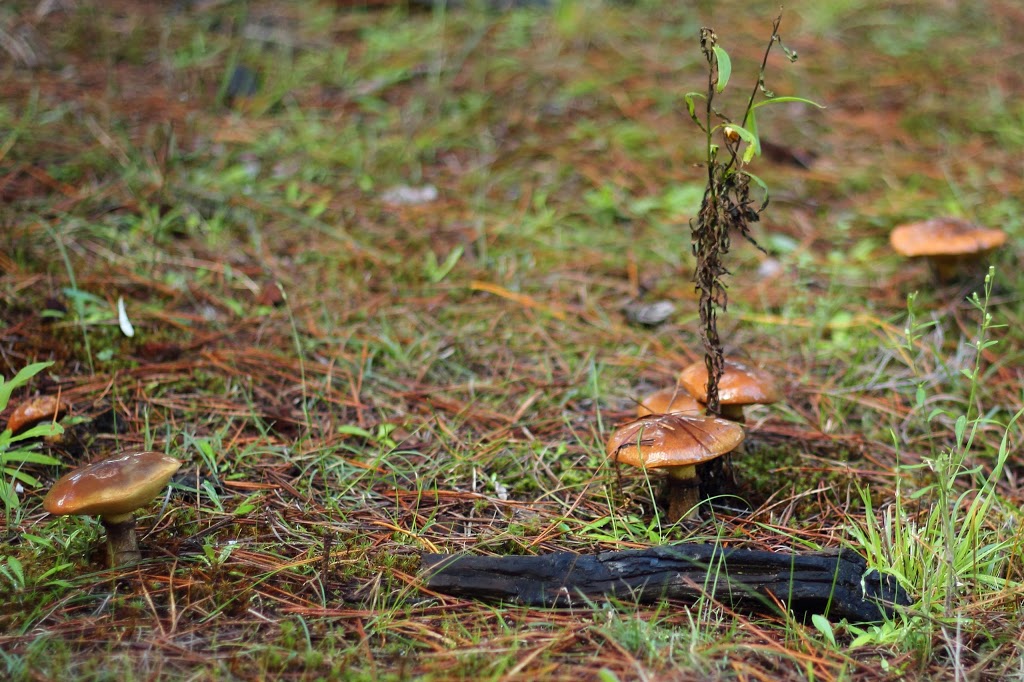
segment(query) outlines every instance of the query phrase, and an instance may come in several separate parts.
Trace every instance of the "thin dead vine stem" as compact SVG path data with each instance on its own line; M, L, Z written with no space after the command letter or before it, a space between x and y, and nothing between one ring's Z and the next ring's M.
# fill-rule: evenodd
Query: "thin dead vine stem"
M768 206L768 197L758 206L750 195L750 175L743 170L743 160L739 153L742 137L728 126L718 129L711 123L715 118L730 123L729 118L714 108L714 97L718 89L720 73L719 55L714 48L718 39L713 29L705 27L700 31L701 49L708 63L708 76L703 129L706 135L707 184L698 215L690 223L693 252L697 260L693 280L699 295L699 313L701 321L701 336L705 351L705 363L708 371L707 404L709 413L720 414L718 385L724 369L723 345L717 327L718 310L725 311L728 303L727 288L722 278L729 273L723 260L731 247L731 233L736 232L763 252L749 231L750 224L759 221L760 213ZM764 84L764 73L772 46L781 41L777 31L782 20L780 15L774 20L772 34L764 53L757 83L748 101L742 120L746 124L752 111L758 89L771 97ZM728 153L726 162L719 161L720 149L714 142L715 130L721 130L725 149Z

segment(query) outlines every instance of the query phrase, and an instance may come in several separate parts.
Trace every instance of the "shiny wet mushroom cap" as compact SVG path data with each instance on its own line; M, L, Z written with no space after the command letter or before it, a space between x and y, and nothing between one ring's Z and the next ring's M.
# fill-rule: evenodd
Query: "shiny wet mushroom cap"
M181 467L181 462L162 453L150 451L132 451L108 458L80 468L68 473L57 481L43 500L44 510L55 515L98 515L107 530L109 558L112 566L139 560L140 556L135 536L133 512L151 502L167 485L173 475Z
M60 420L68 411L68 404L56 396L41 396L26 401L20 404L13 410L8 419L7 426L13 435L17 435L43 422Z
M773 376L766 371L735 361L725 361L723 374L719 382L719 402L723 417L740 422L744 421L743 406L753 404L770 404L778 401L783 397ZM680 376L680 383L693 397L702 402L706 402L707 392L708 372L705 363L701 361L693 364L684 369Z
M669 522L674 522L689 515L695 510L698 501L696 465L704 463L730 452L743 441L745 434L743 427L733 421L707 416L690 416L674 413L643 417L621 427L613 433L608 442L607 453L611 460L647 469L663 469L668 476Z
M684 388L676 386L664 388L648 395L637 407L637 416L641 417L653 414L683 413L697 415L703 412L704 406L689 394Z

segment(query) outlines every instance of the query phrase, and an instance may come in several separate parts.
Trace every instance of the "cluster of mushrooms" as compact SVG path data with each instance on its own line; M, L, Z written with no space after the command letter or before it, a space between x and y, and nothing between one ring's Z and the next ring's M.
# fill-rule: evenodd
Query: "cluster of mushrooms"
M663 470L666 474L667 520L673 522L693 516L697 512L699 501L697 467L734 451L745 438L743 405L775 403L782 397L773 378L765 372L736 362L727 362L719 386L721 417L706 415L707 369L702 361L688 367L682 372L677 385L660 390L645 398L637 408L637 419L620 427L609 438L606 451L612 461L649 469ZM944 282L954 281L965 272L975 271L985 256L1006 243L1006 232L975 224L961 218L939 217L898 226L890 233L890 244L897 253L906 257L925 259L937 280Z
M666 477L665 490L668 504L667 521L671 523L695 515L699 505L699 483L696 467L733 452L745 439L743 407L747 405L772 403L780 400L781 394L773 377L765 371L734 361L727 361L718 386L721 417L705 415L708 374L704 362L695 363L682 371L677 386L660 390L644 399L637 408L637 419L622 426L610 436L606 452L612 461L649 469L664 470Z

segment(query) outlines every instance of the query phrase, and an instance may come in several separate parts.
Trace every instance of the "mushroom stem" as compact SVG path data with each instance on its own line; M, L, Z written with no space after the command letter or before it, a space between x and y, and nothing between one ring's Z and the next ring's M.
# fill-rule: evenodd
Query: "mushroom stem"
M668 503L667 522L675 523L680 520L696 516L700 500L699 491L699 482L695 466L667 467L666 493Z
M741 424L745 424L744 405L738 404L720 404L720 416L725 419Z
M126 516L110 517L102 517L101 521L107 533L107 543L108 565L112 568L134 563L138 563L141 559L141 554L137 543L136 524L134 516L130 514Z
M983 254L968 254L947 256L949 255L927 257L928 266L933 280L937 285L950 285L970 283L977 276L986 271Z

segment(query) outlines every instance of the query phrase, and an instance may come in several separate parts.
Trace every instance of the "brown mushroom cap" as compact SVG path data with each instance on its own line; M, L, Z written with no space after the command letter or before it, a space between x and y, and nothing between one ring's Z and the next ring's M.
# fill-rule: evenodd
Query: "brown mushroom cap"
M653 414L686 413L697 415L703 412L704 406L679 386L663 388L649 395L637 406L637 416L641 417Z
M132 451L96 462L68 473L57 481L43 500L44 510L55 515L99 515L105 519L114 521L129 517L131 513L153 500L163 489L181 465L180 461L158 452L146 451Z
M615 461L646 468L689 467L714 459L733 450L744 440L745 431L739 424L721 418L702 416L687 416L676 413L643 417L621 427L611 435L607 447L608 456Z
M1007 236L1004 231L984 227L959 218L942 217L898 226L890 233L890 244L897 253L907 257L928 256L956 256L982 253L997 248L1005 243Z
M725 361L723 374L719 382L719 402L723 405L767 404L779 401L782 396L774 378L766 371L750 367L740 362ZM708 373L705 365L702 361L693 364L683 370L680 377L680 382L692 396L701 401L706 400Z

